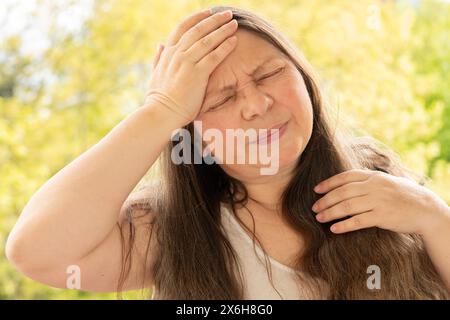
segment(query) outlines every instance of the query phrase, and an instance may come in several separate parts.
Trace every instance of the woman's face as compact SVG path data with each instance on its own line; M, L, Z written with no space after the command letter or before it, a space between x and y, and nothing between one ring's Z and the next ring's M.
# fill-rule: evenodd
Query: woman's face
M225 138L220 151L217 146L211 150L214 157L221 160L221 166L229 175L243 179L250 179L261 174L261 168L268 167L267 162L262 162L259 157L256 163L249 161L250 153L265 146L268 155L278 156L279 171L294 164L305 148L311 136L313 119L312 105L302 76L291 61L273 45L250 31L239 29L236 33L238 39L236 47L214 71L210 76L200 114L195 120L201 122L201 130L203 134L209 129L215 129ZM287 124L279 129L279 140L269 138L258 141L248 138L245 143L245 164L238 164L236 158L237 154L236 143L234 148L227 146L226 129L252 129L259 133L261 129L266 129L269 136L271 127ZM228 161L224 158L229 152L234 152L234 161ZM236 88L220 91L222 87L236 84ZM215 140L203 138L204 145L212 144ZM278 155L273 150L278 144Z

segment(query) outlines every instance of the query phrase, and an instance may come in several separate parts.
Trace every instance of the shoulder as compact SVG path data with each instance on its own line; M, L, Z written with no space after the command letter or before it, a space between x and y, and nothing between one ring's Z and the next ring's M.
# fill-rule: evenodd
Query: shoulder
M141 222L151 222L157 214L158 208L158 200L160 196L161 184L159 181L152 181L147 183L131 193L130 194L124 203L122 207L119 220L122 224L132 222L137 225Z

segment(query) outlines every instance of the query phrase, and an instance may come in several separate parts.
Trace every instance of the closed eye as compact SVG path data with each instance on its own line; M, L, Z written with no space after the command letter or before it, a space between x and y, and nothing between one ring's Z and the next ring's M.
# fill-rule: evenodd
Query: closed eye
M207 112L216 110L217 109L222 105L232 98L232 96L229 96L215 105L211 107L207 110ZM265 79L269 78L276 75L282 71L283 71L285 67L281 67L273 72L268 74L257 80L257 81L261 81Z
M259 79L257 80L260 81L266 79L275 75L282 71L285 68L283 67L281 68L280 68L273 72L268 74L269 75L266 75Z
M226 103L228 100L232 98L232 96L226 98L225 99L213 106L208 109L207 111L213 111L217 109L222 105Z

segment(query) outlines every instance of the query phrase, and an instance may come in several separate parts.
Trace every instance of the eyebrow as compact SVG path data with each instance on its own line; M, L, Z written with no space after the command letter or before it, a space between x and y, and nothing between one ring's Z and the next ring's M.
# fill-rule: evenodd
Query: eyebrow
M277 56L271 56L265 60L261 63L252 71L248 75L254 76L260 69L268 63L278 58ZM206 94L208 95L214 93L220 93L224 92L229 91L236 88L236 84L231 84L233 85L227 85L223 86L216 90L212 90L207 92Z

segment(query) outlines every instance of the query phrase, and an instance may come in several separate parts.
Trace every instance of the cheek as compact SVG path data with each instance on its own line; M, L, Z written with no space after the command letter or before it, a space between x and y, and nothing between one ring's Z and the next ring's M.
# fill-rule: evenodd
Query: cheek
M292 128L290 140L286 140L285 149L282 151L280 163L287 163L296 159L299 153L302 153L309 141L312 133L313 123L313 111L311 101L303 79L299 76L294 75L290 77L284 83L284 85L279 87L278 93L277 97L280 105L288 109L292 117Z
M212 118L208 118L204 117L206 118L200 119L198 120L201 121L202 127L202 131L204 132L209 129L213 129L218 130L224 134L226 129L231 127L231 124L229 123L229 119L222 119L222 121L219 119L211 117Z
M285 83L279 87L277 93L277 97L280 103L287 108L296 120L298 124L302 125L306 125L306 123L312 123L312 119L313 113L311 101L307 90L303 80L301 77L296 77L292 76L287 78Z

